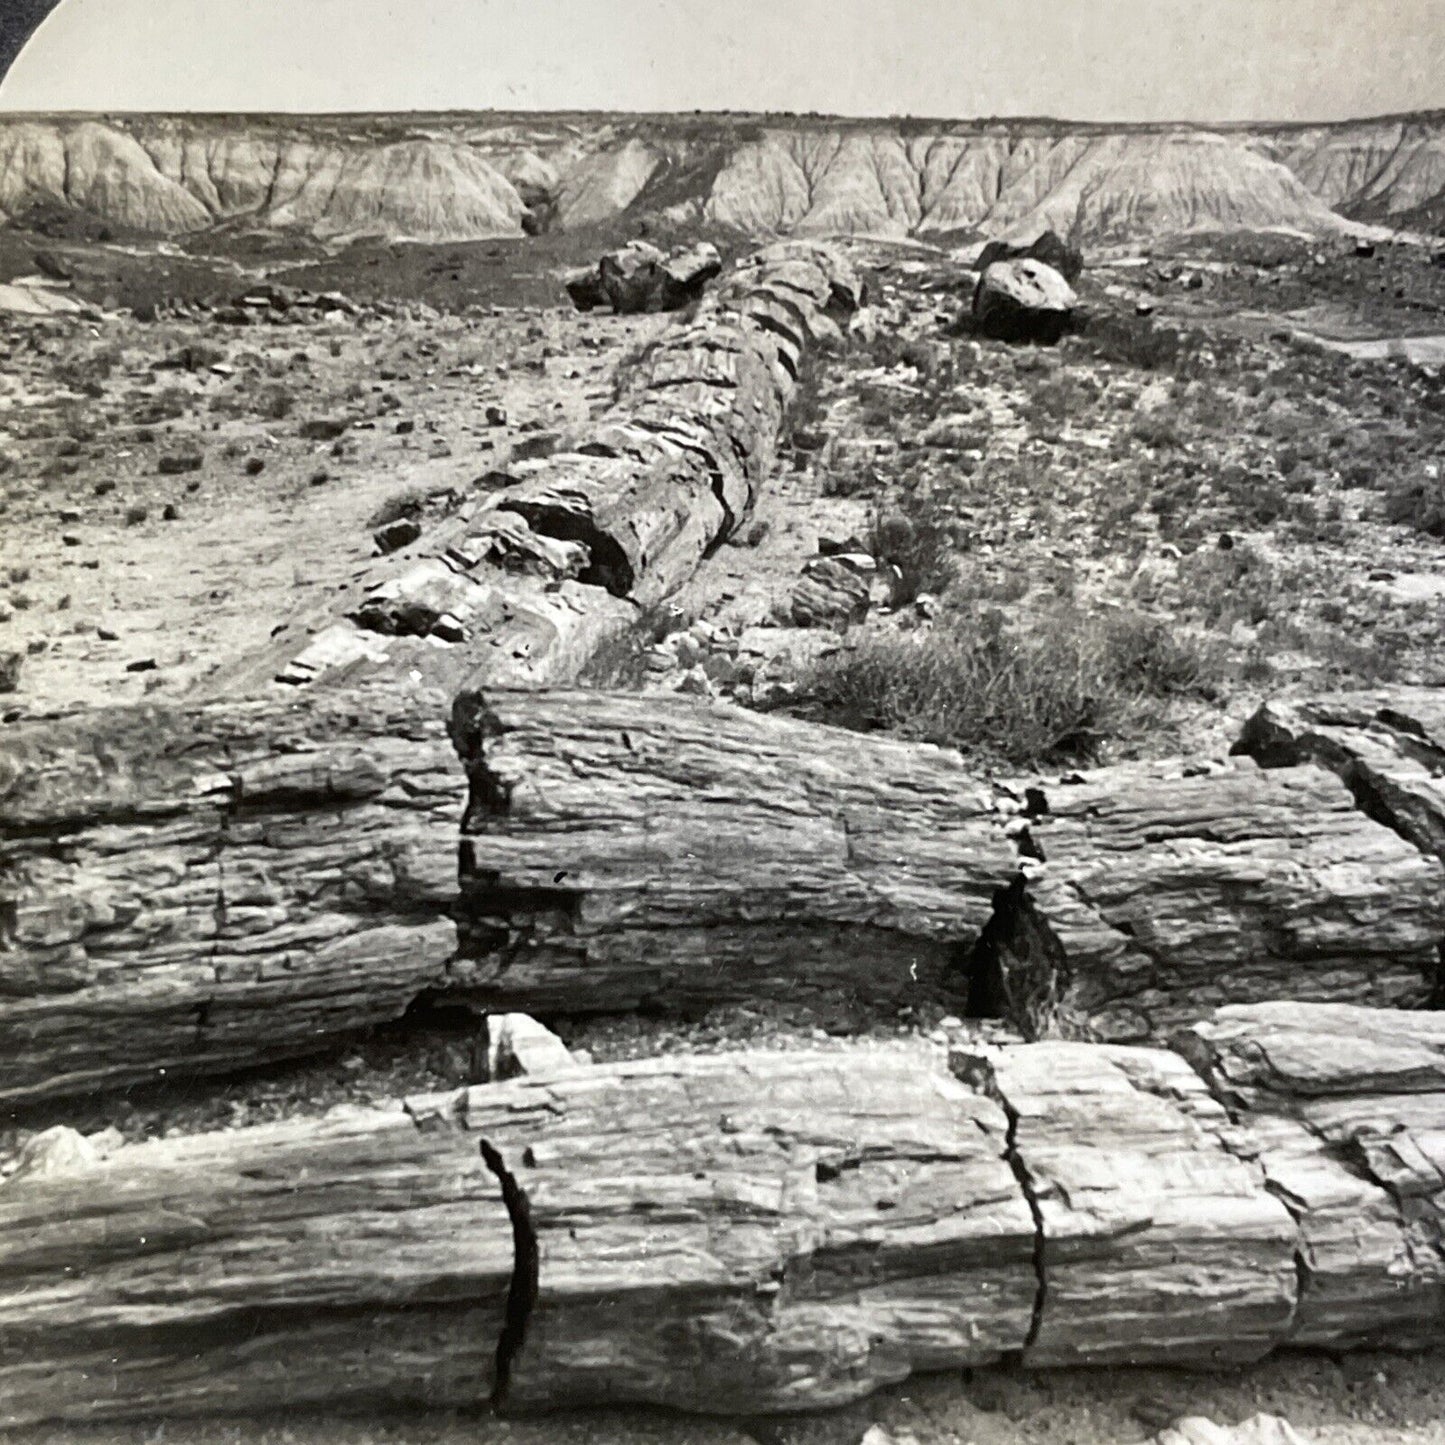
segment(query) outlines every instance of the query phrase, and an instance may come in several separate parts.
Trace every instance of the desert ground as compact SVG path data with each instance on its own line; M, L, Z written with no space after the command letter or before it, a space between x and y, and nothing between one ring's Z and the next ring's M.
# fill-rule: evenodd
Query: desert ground
M867 282L867 304L804 365L773 468L745 522L671 595L637 608L634 625L583 674L590 686L699 699L953 749L980 780L1181 756L1217 768L1260 703L1384 685L1445 686L1445 251L1429 238L1430 199L1410 196L1391 225L1321 226L1302 185L1281 222L1128 230L1113 210L1083 237L1075 322L1055 345L990 339L971 315L984 229L879 235L863 221L832 242ZM595 170L556 196L572 223L540 234L437 240L218 227L172 239L102 230L83 209L29 211L0 234L0 590L0 716L8 728L93 708L225 699L244 664L305 646L340 596L508 483L508 466L565 451L678 317L576 310L560 279L637 230L635 215L592 217L605 186ZM1318 1445L1445 1441L1445 1374L1439 1354L1299 1351L1233 1370L1016 1370L1002 1366L916 1377L835 1412L716 1422L623 1408L504 1420L486 1414L28 1427L13 1439L288 1445L452 1441L801 1445L859 1441L872 1423L920 1444L1143 1441L1179 1415L1281 1414ZM472 1016L444 1000L293 1061L225 1075L9 1106L0 1115L0 1187L37 1133L58 1123L126 1144L309 1117L471 1083ZM825 1053L847 1040L1010 1039L1010 1027L941 996L888 1009L852 1000L763 1000L678 1015L580 1013L547 1019L566 1045L600 1062L779 1045ZM666 236L710 234L730 265L784 218L747 213L749 191L714 189L734 210L697 222L658 178L636 192L667 213ZM1304 152L1301 135L1251 139L1251 157ZM630 140L609 175L641 167Z

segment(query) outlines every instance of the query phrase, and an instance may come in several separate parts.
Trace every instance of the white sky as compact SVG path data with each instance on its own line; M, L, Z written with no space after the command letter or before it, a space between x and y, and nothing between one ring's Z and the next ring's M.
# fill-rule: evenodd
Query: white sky
M950 116L1046 114L1073 119L1328 119L1445 106L1445 0L65 0L30 41L0 89L0 109L299 111L424 109L811 110L845 114Z

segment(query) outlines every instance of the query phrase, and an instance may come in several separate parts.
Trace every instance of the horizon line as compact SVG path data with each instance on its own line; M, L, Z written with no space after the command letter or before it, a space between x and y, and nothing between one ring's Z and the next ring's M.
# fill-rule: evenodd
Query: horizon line
M136 110L111 107L79 109L8 109L0 92L0 119L32 117L115 117L119 118L190 117L209 119L315 119L476 116L589 117L617 117L645 119L724 118L929 124L944 126L970 126L1024 124L1142 130L1195 128L1232 129L1263 127L1280 130L1369 124L1426 119L1445 119L1445 104L1408 110L1338 117L1282 120L1266 118L1235 119L1091 120L1041 114L1001 114L953 117L902 112L882 113L720 109L611 109L599 107L463 107L315 110L211 110L185 107Z

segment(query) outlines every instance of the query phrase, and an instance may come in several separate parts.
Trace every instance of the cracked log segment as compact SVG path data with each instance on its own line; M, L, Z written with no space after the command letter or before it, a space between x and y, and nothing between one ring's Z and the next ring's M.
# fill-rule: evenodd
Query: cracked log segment
M1395 1346L1438 1343L1445 1333L1445 1015L1323 1005L1306 1008L1277 1003L1244 1008L1226 1007L1182 1035L1178 1044L1233 1115L1246 1121L1269 1187L1298 1220L1300 1296L1289 1339L1299 1345Z
M287 630L314 633L304 649L287 640L231 673L224 686L232 695L253 692L270 682L350 681L378 669L416 669L429 684L455 689L465 683L551 684L573 680L595 651L634 622L638 611L675 592L747 517L774 463L778 438L804 356L822 345L843 343L839 324L863 301L863 285L847 260L827 245L794 240L769 246L742 261L685 322L669 329L619 375L617 400L552 456L512 464L479 480L487 495L413 545L371 565L326 613L299 620Z
M470 777L470 799L463 825L458 973L479 1005L547 1013L703 1008L720 1002L839 994L872 1002L932 996L960 947L973 943L990 917L993 896L1017 871L1016 855L988 787L968 775L956 754L678 698L563 691L488 691L458 698L453 731Z
M1125 764L1020 789L1031 821L1021 838L1022 877L999 897L997 910L968 963L971 1005L976 1013L1005 1012L1032 1037L1058 1032L1125 1042L1159 1038L1220 1004L1283 998L1418 1007L1429 998L1445 930L1445 867L1361 810L1335 775L1311 764L1262 771L1243 759L1233 770L1193 772L1181 764Z
M0 739L0 1099L17 1100L246 1066L315 1051L342 1033L400 1016L418 993L444 985L455 949L456 831L464 797L441 694L410 695L377 687L354 693L193 708L130 707L12 725Z
M943 1052L917 1043L663 1059L571 1069L367 1111L123 1147L103 1161L0 1186L0 1423L410 1402L442 1408L486 1402L505 1376L512 1408L637 1401L722 1413L799 1409L844 1402L914 1372L1017 1357L1025 1366L1152 1361L1205 1365L1256 1358L1279 1346L1370 1341L1413 1348L1445 1338L1439 1241L1445 1053L1441 1018L1338 1006L1281 1005L1223 1010L1183 1042L1202 1074L1167 1049L1057 1042Z
M472 780L462 848L461 946L482 1003L554 1013L712 1002L841 986L866 999L897 999L913 988L965 987L973 1013L1010 1015L1031 1037L1066 1029L1123 1042L1157 1038L1219 1004L1281 997L1399 1004L1423 1001L1445 927L1445 868L1360 811L1336 777L1313 765L1264 772L1250 764L1188 777L1183 766L1126 765L1016 790L1017 802L971 777L957 754L676 699L488 690L459 698L454 731Z
M442 695L377 686L240 704L118 709L14 726L0 738L0 1098L27 1099L246 1066L332 1047L340 1036L398 1016L419 996L541 1016L654 1008L683 1013L756 998L884 1007L964 988L974 1013L1007 1012L1035 1035L1066 1028L1117 1039L1156 1038L1215 1004L1283 997L1392 1003L1421 999L1444 926L1443 865L1359 810L1336 777L1312 765L1187 777L1145 764L1007 794L972 777L957 754L674 697L492 689L460 698L448 734Z
M1269 768L1313 762L1337 773L1365 812L1427 853L1445 859L1445 689L1396 687L1374 692L1347 692L1302 701L1268 702L1248 721L1234 749Z

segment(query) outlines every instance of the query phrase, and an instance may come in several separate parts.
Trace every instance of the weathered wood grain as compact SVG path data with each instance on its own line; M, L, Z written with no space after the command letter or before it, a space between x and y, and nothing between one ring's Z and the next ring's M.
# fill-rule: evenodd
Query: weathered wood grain
M496 689L465 693L448 725L444 696L422 687L376 686L255 703L111 710L18 726L0 737L0 1097L29 1098L242 1067L328 1047L342 1035L400 1015L418 997L546 1016L649 1008L685 1013L760 999L872 1008L946 996L950 1008L1010 1017L1032 1035L1154 1040L1218 1004L1284 998L1417 1004L1426 1001L1445 929L1442 863L1361 810L1335 775L1311 764L1261 770L1250 764L1196 776L1150 764L1102 770L1068 782L997 788L970 775L958 754L675 697Z
M314 1051L339 1034L400 1015L421 992L444 986L455 947L456 833L465 796L439 695L375 687L356 694L189 708L130 707L13 725L0 738L0 910L5 918L0 960L0 1099L23 1099L238 1067Z
M1025 1366L1146 1360L1212 1365L1294 1345L1439 1344L1445 1027L1437 1015L1335 1006L1267 1005L1222 1010L1171 1050L1053 1041L1005 1048L862 1044L575 1067L374 1109L119 1148L108 1158L17 1178L0 1187L0 1424L408 1401L442 1407L483 1404L504 1379L510 1409L629 1400L726 1413L814 1407L856 1398L910 1373L1014 1356Z
M1245 759L1233 770L1193 770L1181 763L1125 764L1019 788L1030 809L1023 880L1005 899L969 969L982 1003L1009 1013L1030 1033L1066 1028L1090 1037L1129 1041L1158 1038L1220 1004L1283 998L1417 1006L1430 995L1445 931L1445 875L1439 861L1366 814L1333 774L1312 764L1262 771Z
M699 1007L731 999L804 997L831 991L874 1001L932 994L959 948L973 943L991 915L993 895L1017 872L1017 858L990 790L968 775L956 754L677 699L549 690L539 694L490 690L459 698L455 731L470 775L470 801L462 833L462 970L480 1004L547 1012Z

